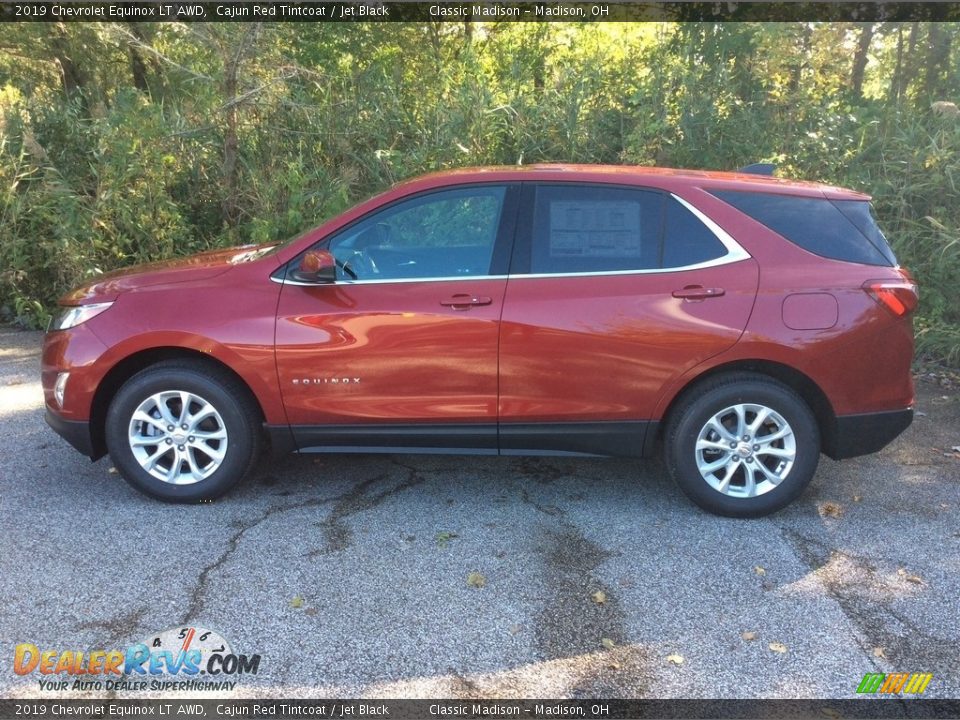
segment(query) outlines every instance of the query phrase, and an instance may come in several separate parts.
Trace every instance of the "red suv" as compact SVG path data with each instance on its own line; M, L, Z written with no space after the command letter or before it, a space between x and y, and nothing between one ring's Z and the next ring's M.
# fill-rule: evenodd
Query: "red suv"
M106 275L68 295L44 342L42 373L48 424L92 460L109 453L123 477L139 490L163 500L194 502L222 495L242 478L267 440L273 452L385 452L644 457L662 448L670 473L691 499L712 513L756 517L781 508L798 496L815 472L821 451L838 460L880 450L912 422L912 314L917 302L917 286L898 264L872 216L868 197L850 190L744 174L601 166L538 166L470 169L434 174L403 183L285 244L221 250Z

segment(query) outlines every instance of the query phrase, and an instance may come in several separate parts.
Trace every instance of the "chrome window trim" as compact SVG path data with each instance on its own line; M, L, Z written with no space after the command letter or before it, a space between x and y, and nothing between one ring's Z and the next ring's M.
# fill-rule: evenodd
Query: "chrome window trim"
M752 257L734 238L700 210L681 197L673 193L667 193L700 220L727 250L726 254L712 260L688 265L669 268L653 268L630 270L571 272L565 273L530 273L503 275L472 275L417 278L342 280L331 283L308 283L271 276L271 280L280 284L313 287L328 285L356 285L425 282L440 282L482 280L510 280L556 278L640 275L681 272L716 267L743 261Z
M735 263L750 258L748 254L741 257L734 257L728 254L714 260L675 268L665 268L634 270L557 273L536 273L511 275L509 280L517 280L529 278L545 278L583 277L606 276L639 275L674 273L708 268Z
M270 276L270 280L279 284L286 285L313 287L334 286L332 285L347 286L375 284L429 282L441 282L477 280L506 280L508 275L463 275L459 276L452 276L417 278L378 279L348 280L343 279L328 283L310 283Z

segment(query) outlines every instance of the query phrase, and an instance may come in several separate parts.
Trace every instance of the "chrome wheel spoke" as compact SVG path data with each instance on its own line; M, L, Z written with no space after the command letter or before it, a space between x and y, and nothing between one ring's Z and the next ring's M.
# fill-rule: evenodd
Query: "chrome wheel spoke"
M757 493L757 484L755 476L755 472L753 464L749 463L744 463L745 477L744 494L748 497L754 497Z
M226 439L227 435L225 430L223 428L213 431L203 431L197 430L191 431L191 436L199 440L203 440L207 441L212 440L221 440Z
M733 407L737 420L737 429L736 434L738 439L744 436L746 429L745 407L741 404L739 404Z
M729 443L722 442L702 439L699 439L696 444L696 450L716 450L728 455L730 451Z
M143 411L138 409L132 417L132 421L136 422L145 423L156 428L161 431L165 430L167 425L162 418L156 418Z
M792 429L788 426L781 428L770 434L760 436L756 438L757 442L764 444L775 442L783 439L792 434Z
M180 452L174 449L173 454L173 460L170 465L164 473L164 478L167 482L176 483L178 479L182 465L182 458Z
M147 457L145 462L140 462L147 470L153 469L156 465L158 460L169 452L172 449L166 446L161 446L153 453Z
M755 419L748 427L748 432L750 435L755 437L757 432L763 425L769 417L771 412L769 408L764 407L758 411L757 411Z
M161 416L161 418L169 424L175 426L178 422L178 417L174 416L167 402L169 398L162 396L167 394L163 394L158 396L154 396L155 399L154 403Z
M191 402L192 396L188 393L182 391L178 393L179 395L181 406L180 413L178 419L178 425L186 424L187 419L189 416L189 407Z
M210 447L207 443L194 443L191 447L200 451L215 461L218 462L222 461L224 454L221 450Z
M761 447L755 454L759 456L772 456L787 459L792 461L795 457L795 452L784 448L766 447Z
M189 428L193 430L199 426L204 420L217 414L216 410L212 405L204 404L202 408L196 413L189 416L186 420ZM193 434L197 434L195 431Z
M707 424L706 429L712 430L722 438L729 442L734 442L738 439L719 421L718 417L713 417ZM705 434L701 431L701 439Z
M772 471L761 463L756 463L756 470L763 474L764 478L775 486L780 484L782 478L777 473Z
M721 493L726 493L728 487L732 478L736 471L739 464L736 460L730 460L726 466L726 472L723 478L720 482L717 488Z
M711 474L724 467L728 466L728 463L733 462L729 455L727 455L717 460L712 462L698 465L701 474L706 475Z
M197 479L201 479L204 475L204 473L199 466L195 457L193 448L188 448L184 453L192 475Z

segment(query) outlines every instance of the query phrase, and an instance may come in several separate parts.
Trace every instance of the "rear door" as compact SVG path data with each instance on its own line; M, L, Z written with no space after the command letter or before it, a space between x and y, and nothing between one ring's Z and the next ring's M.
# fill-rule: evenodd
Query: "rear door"
M429 448L457 448L496 452L497 356L499 324L516 213L518 186L481 185L435 191L401 200L362 219L315 246L331 251L338 261L338 280L331 284L311 285L284 280L276 323L276 362L287 416L300 449L388 448L391 444Z
M664 384L696 364L732 346L742 334L754 301L758 279L757 263L721 229L679 197L661 191L631 187L571 184L527 184L523 190L522 212L500 328L500 452L559 450L614 455L641 455L646 430Z

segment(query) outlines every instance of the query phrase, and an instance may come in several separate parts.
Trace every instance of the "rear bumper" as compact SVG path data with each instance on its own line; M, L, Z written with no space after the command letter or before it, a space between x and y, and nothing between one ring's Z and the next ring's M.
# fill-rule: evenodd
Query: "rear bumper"
M903 432L912 423L914 412L912 407L901 410L842 416L836 418L832 437L825 439L824 453L836 460L851 458L876 452L882 449Z
M47 409L45 415L45 421L55 432L68 441L70 445L93 460L99 459L94 451L89 422L88 421L66 420Z

